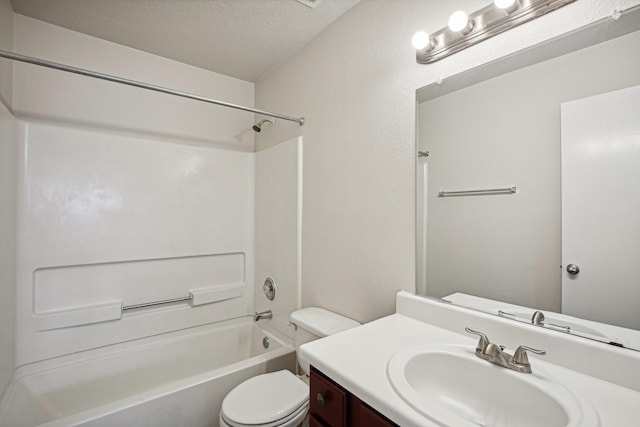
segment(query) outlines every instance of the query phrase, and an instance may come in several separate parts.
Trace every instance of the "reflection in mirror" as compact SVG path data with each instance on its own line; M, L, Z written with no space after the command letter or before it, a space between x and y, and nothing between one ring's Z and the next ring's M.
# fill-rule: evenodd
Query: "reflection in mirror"
M417 158L417 294L431 296L531 324L535 311L541 311L546 316L539 326L640 350L640 320L640 311L632 305L640 299L640 287L617 276L610 269L621 269L617 263L604 260L604 253L622 246L622 233L631 234L629 241L640 242L640 229L637 220L625 225L627 231L605 231L606 241L580 242L578 246L590 248L589 255L574 255L574 259L563 259L569 237L562 235L570 223L582 222L604 230L605 223L621 223L624 212L634 206L640 209L640 179L626 180L623 196L603 202L602 191L591 191L600 177L580 178L579 182L590 186L572 191L581 204L579 210L591 212L590 205L603 207L604 217L588 220L563 217L563 203L568 206L561 188L568 185L562 171L569 168L561 157L573 131L587 128L568 118L573 110L582 110L582 104L599 105L603 96L640 85L640 8L636 7L624 13L619 20L607 19L543 44L421 89L417 91L417 126L418 150L422 155ZM622 156L628 163L640 165L640 131L630 130L631 143ZM517 187L516 193L457 195L453 197L438 197L441 191L473 191ZM627 245L621 249L633 259L640 255L640 247ZM580 118L601 128L607 129L608 119ZM579 275L567 273L567 264L579 264ZM603 154L591 143L591 153ZM595 279L595 285L586 285L588 279ZM639 186L630 189L629 182Z

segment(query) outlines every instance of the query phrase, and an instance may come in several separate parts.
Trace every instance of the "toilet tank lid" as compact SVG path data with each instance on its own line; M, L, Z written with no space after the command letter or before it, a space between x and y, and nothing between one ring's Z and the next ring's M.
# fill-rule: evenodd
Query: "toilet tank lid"
M318 336L323 337L338 333L345 330L353 328L360 325L359 322L333 312L317 307L309 307L303 309L297 310L291 313L290 317L290 321L296 325Z

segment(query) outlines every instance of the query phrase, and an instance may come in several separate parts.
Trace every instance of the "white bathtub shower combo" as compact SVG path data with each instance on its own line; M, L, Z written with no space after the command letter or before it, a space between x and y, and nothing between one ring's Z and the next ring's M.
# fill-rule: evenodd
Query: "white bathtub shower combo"
M253 126L266 112L222 106L255 105L255 84L201 69L13 13L9 0L0 0L0 47L12 54L145 83L147 88L174 88L173 94L195 94L191 99L138 86L122 85L59 68L40 67L5 55L0 61L0 199L0 241L0 313L0 427L49 426L217 426L222 399L233 387L254 375L296 367L292 328L286 325L290 313L300 307L301 136L256 152ZM274 301L266 299L261 286L267 276L276 280L278 292ZM274 113L279 125L299 128L303 121ZM254 322L253 312L271 310L274 318ZM226 103L196 102L223 97Z

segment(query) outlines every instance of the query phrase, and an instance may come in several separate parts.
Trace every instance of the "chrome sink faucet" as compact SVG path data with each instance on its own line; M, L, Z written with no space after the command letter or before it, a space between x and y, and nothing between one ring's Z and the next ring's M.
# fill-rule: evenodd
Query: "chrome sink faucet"
M504 347L490 342L488 338L484 333L476 331L466 327L464 331L479 336L479 341L475 351L476 356L497 365L522 373L532 373L531 366L527 355L527 351L540 355L545 355L547 351L534 349L526 346L519 346L513 355L504 351Z

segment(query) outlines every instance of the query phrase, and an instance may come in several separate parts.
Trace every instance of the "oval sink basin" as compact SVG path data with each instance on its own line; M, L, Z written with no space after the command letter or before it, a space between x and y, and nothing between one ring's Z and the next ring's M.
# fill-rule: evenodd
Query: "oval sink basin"
M569 391L557 381L545 374L533 360L533 374L518 373L490 363L475 356L473 347L448 345L414 347L397 353L390 358L387 368L388 377L393 387L400 397L416 410L439 425L456 427L475 426L508 427L556 427L599 426L599 419L590 404Z

